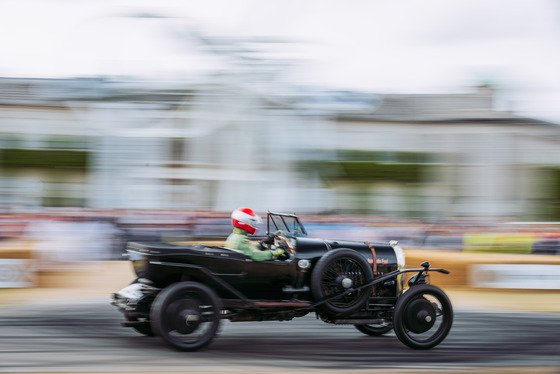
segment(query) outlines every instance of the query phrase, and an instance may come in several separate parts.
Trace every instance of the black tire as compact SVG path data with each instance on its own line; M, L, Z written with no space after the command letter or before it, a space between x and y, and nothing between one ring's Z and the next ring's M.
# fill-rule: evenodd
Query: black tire
M154 333L149 320L145 320L143 324L134 326L132 326L133 329L139 333L146 336L154 336ZM136 317L126 316L125 317L127 321L139 321L140 319Z
M393 322L394 330L399 340L404 344L415 349L429 349L441 343L449 333L453 320L453 311L451 303L448 297L442 290L435 286L425 284L412 287L403 294L396 303L393 318Z
M391 331L393 328L392 324L389 322L385 322L378 324L358 325L354 325L355 328L359 331L367 335L372 336L380 336L385 334Z
M373 280L373 272L371 267L363 256L354 250L348 249L337 249L328 252L320 258L312 272L311 281L312 293L316 301L342 293L349 288L356 288ZM372 285L334 299L321 305L317 308L330 314L341 315L347 314L355 310L364 305L372 293Z
M173 348L183 351L192 351L207 346L215 336L219 328L221 313L221 301L213 290L202 284L195 282L180 282L168 286L158 294L151 308L150 316L152 329L157 336L161 337L164 342Z

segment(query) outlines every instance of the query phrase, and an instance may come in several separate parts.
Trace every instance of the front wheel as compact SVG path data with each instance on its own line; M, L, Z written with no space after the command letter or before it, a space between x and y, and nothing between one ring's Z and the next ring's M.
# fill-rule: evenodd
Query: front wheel
M150 316L152 329L156 335L162 338L165 343L176 349L184 351L191 351L199 349L209 344L217 333L220 322L221 310L221 301L213 290L202 284L195 282L179 282L165 288L156 298L151 308Z
M393 318L393 324L395 333L400 341L404 344L415 349L429 349L441 343L449 333L453 319L453 311L451 303L446 294L440 288L430 285L425 284L411 287L398 300L395 306Z

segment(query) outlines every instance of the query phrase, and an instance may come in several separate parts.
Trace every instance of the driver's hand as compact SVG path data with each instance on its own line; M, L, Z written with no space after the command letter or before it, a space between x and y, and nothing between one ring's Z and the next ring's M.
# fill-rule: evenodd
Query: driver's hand
M266 245L268 244L269 245L273 244L274 242L275 235L271 233L269 233L266 238L262 239L260 242L261 244Z
M287 253L285 252L283 253L279 255L278 255L277 259L282 261L286 260L290 258L290 255Z
M280 256L285 255L286 255L285 251L281 248L275 248L270 250L272 254L274 259L280 259Z

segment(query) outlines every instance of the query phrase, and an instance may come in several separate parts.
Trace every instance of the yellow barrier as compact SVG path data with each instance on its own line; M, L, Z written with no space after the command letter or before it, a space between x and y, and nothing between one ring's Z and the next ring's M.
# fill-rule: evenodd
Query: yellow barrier
M33 255L28 242L26 241L11 241L0 242L0 259L32 259Z
M129 284L136 278L131 265L130 261L103 261L99 262L86 262L76 267L70 264L66 270L57 270L39 271L37 278L37 283L39 288L64 289L75 289L84 292L84 297L94 294L100 294L108 296Z
M485 252L508 253L531 253L533 245L538 239L536 236L530 234L518 233L468 233L463 235L463 250L466 252Z

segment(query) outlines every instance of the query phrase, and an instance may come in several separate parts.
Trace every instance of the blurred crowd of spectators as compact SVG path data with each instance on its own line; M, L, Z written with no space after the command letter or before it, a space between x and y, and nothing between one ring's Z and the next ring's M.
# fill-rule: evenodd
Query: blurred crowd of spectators
M13 213L0 214L0 245L7 246L15 242L22 243L40 255L42 267L55 266L69 261L120 260L128 241L184 242L224 240L231 231L230 212L194 211L126 211L46 210L37 212ZM500 222L491 223L473 220L452 220L436 222L414 219L392 219L380 217L334 215L303 215L299 217L308 231L308 236L329 239L366 241L370 242L396 240L405 248L425 248L447 250L482 251L560 255L560 223ZM259 233L264 236L267 228L263 225Z

